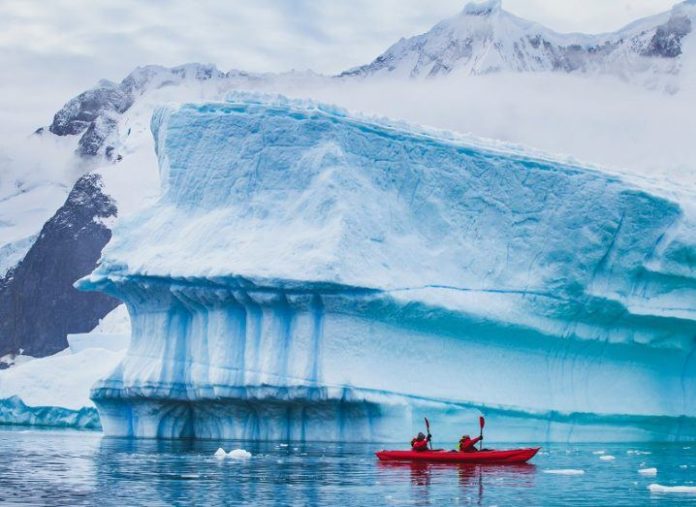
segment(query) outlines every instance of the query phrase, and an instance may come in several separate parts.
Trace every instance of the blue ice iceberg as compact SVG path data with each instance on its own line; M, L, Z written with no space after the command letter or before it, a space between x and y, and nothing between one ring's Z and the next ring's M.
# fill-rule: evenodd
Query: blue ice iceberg
M479 410L488 415L491 439L651 440L696 438L696 215L691 202L593 169L491 142L357 116L317 103L235 94L225 103L189 104L157 110L152 121L163 190L158 203L119 224L95 272L78 283L82 289L105 291L127 303L133 328L129 352L115 372L92 389L106 434L151 437L404 441L428 414L441 435L455 436L474 427Z

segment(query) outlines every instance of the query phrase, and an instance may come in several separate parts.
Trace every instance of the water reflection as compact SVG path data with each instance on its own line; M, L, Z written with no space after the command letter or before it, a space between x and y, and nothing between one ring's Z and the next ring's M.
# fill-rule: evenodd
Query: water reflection
M430 487L439 487L443 484L452 484L455 477L464 497L482 504L484 497L484 493L486 486L521 488L533 488L535 484L536 466L531 464L483 465L438 463L408 462L378 462L378 469L382 482L396 482L408 480L412 487L412 494L415 500L427 501Z

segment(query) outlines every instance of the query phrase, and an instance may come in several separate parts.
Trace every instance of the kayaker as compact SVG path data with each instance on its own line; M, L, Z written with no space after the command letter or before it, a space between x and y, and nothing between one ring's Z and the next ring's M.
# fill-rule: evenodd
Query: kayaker
M426 435L421 432L419 432L417 436L411 440L412 451L424 451L428 450L428 445L431 439L431 434Z
M476 452L477 450L475 447L476 444L484 438L481 436L472 439L469 435L463 435L459 442L459 452Z

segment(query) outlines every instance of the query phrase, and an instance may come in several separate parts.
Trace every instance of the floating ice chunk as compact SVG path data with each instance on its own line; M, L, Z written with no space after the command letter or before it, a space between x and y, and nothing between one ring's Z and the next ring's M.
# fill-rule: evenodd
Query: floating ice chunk
M650 468L645 468L638 470L638 473L645 476L656 476L657 474L657 468L652 467Z
M678 468L683 469L687 469L688 467L688 465L684 464L678 466L680 467Z
M542 471L547 474L566 475L582 475L586 472L585 471L581 469L551 469L547 470Z
M653 454L649 451L631 450L627 450L626 452L627 454L638 455L648 455Z
M241 460L248 459L252 457L251 453L243 449L236 449L231 451L226 455L229 457L233 459L237 459Z
M604 450L595 450L597 451L593 451L592 454L597 455L603 455L607 452Z
M601 460L606 461L611 461L615 460L615 457L611 455L602 455L598 458Z
M223 448L218 448L218 450L214 453L214 457L218 458L219 459L224 459L227 455L226 450L225 452Z
M668 493L691 494L696 494L696 486L666 486L658 484L650 484L648 487L651 493Z

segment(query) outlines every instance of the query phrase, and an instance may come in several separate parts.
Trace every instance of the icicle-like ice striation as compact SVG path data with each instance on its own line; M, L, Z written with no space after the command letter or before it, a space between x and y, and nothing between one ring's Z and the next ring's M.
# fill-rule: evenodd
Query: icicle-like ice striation
M127 303L133 328L129 352L119 368L92 389L106 434L163 437L347 440L403 440L428 414L440 433L454 438L484 410L492 439L584 439L635 440L696 438L696 224L691 197L670 196L597 170L494 143L357 116L314 103L235 94L225 103L189 104L157 110L152 121L163 185L159 202L117 226L98 268L79 287L113 294Z

